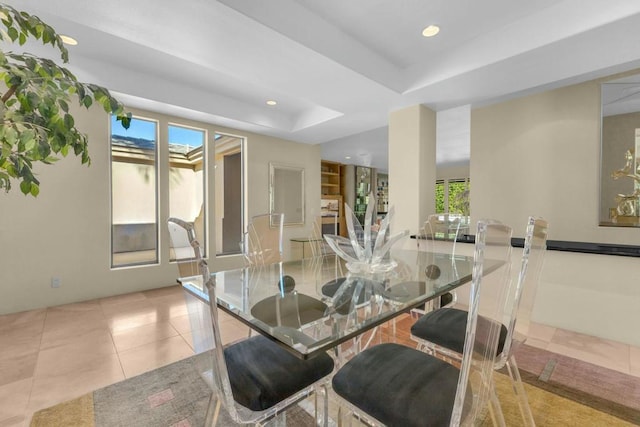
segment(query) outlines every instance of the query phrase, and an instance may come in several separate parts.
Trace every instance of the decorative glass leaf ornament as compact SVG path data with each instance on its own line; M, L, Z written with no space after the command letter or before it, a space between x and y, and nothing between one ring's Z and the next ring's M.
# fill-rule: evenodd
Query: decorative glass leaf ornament
M333 251L347 262L346 267L353 273L376 273L390 271L398 264L387 256L392 246L401 239L409 234L409 230L405 230L390 237L386 238L390 223L394 215L394 207L390 207L387 214L378 226L376 222L376 200L374 194L370 193L368 199L367 207L364 219L364 225L360 223L350 207L345 203L346 221L349 238L333 235L324 235L325 239Z

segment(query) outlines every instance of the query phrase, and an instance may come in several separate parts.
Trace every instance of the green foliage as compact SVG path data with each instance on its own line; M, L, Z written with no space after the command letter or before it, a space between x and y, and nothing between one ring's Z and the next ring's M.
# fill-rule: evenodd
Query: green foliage
M12 180L18 181L21 192L36 197L39 192L39 181L33 174L33 164L38 163L51 164L70 153L80 157L83 164L90 164L87 136L75 128L75 121L68 108L74 97L82 107L89 108L94 102L102 106L105 112L115 115L125 129L129 127L131 115L124 110L124 106L111 96L108 90L97 85L80 83L70 71L51 60L29 54L0 50L0 79L6 86L6 92L0 87L0 188L8 192L12 187ZM59 51L63 63L68 62L68 52L61 39L54 29L36 17L0 3L0 19L4 28L0 25L0 41L6 43L17 43L22 46L29 38L39 40L45 45L49 44Z
M444 183L442 182L436 182L435 193L435 213L443 213L445 212L444 205Z
M469 183L464 181L450 181L448 186L449 190L449 213L454 213L469 216L469 202L470 204L469 195Z

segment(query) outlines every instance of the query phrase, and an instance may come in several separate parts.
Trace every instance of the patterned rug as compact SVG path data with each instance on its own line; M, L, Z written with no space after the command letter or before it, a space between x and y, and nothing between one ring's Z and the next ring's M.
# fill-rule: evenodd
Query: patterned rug
M199 375L199 356L195 356L98 390L79 398L36 412L31 423L31 427L108 427L125 426L148 427L193 427L203 425L209 396L209 388ZM539 380L533 374L523 371L526 383L525 387L538 426L627 426L640 425L640 411L578 390ZM508 426L522 425L520 413L512 394L509 380L505 375L497 374L498 393ZM288 426L313 426L313 418L305 411L297 406L287 413ZM218 423L219 427L235 425L223 410ZM545 352L547 357L555 357L553 353ZM533 359L540 361L540 355L533 355ZM483 424L488 427L492 423L488 420Z
M536 387L567 398L590 407L636 424L640 426L640 378L596 365L527 345L523 345L516 352L516 358L524 381Z

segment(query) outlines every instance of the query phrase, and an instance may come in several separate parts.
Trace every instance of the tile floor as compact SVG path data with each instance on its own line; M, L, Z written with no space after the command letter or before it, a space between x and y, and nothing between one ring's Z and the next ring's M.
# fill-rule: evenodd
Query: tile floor
M27 427L33 412L91 391L187 357L193 354L188 316L180 286L165 288L38 310L0 316L0 427ZM640 377L640 348L541 325L532 325L529 344ZM220 311L221 329L224 343L247 337L249 329Z

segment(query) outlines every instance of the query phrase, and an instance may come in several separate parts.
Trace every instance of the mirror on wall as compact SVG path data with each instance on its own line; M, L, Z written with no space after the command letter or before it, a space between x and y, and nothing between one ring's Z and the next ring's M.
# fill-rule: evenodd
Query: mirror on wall
M270 213L284 213L284 226L304 225L304 203L305 199L304 168L279 164L275 163L270 163Z
M607 226L640 227L640 75L633 75L627 77L603 83L601 89L602 111L600 205L600 225Z

